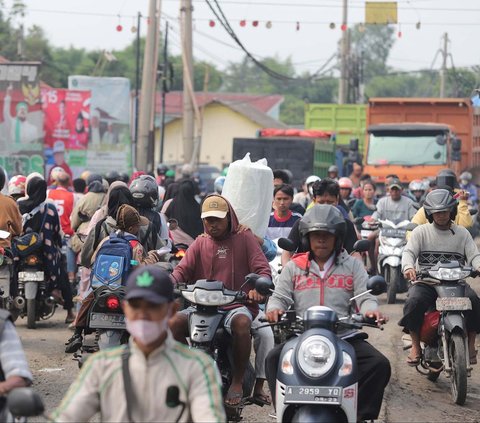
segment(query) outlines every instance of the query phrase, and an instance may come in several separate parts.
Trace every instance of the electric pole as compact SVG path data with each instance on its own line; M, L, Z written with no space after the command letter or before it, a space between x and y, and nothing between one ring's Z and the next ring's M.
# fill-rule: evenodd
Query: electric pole
M148 171L149 161L149 156L151 151L152 133L154 129L152 126L153 121L152 117L156 92L156 80L157 72L159 27L160 15L160 6L161 0L149 0L149 22L145 46L142 77L141 97L139 115L139 124L137 144L136 166L138 170Z
M442 67L440 73L440 97L443 98L445 97L446 72L447 70L447 59L448 55L447 51L448 47L448 35L446 32L443 37L444 42L444 46L442 50L441 51L443 58L442 63Z
M339 86L338 100L338 104L345 104L346 100L347 92L347 84L348 80L347 73L347 67L348 45L348 28L347 24L348 18L347 14L348 12L348 0L343 0L342 27L341 52L341 64Z
M192 161L194 152L194 102L193 61L192 34L192 14L193 8L191 0L182 0L180 9L182 33L182 50L183 72L183 145L184 163L189 163Z

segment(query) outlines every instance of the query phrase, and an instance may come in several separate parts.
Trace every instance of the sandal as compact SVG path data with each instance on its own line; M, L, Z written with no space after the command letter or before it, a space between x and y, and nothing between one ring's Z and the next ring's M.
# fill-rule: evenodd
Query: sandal
M225 405L228 407L236 407L240 404L243 397L243 392L237 392L231 391L230 388L224 400Z
M408 365L412 367L416 367L420 364L421 356L416 356L414 357L408 356L406 361Z
M253 396L249 398L249 401L252 403L262 407L265 405L267 405L267 406L271 405L271 401L269 396L265 394L254 394Z
M474 351L474 352L469 355L469 361L471 365L476 365L477 363L477 350Z

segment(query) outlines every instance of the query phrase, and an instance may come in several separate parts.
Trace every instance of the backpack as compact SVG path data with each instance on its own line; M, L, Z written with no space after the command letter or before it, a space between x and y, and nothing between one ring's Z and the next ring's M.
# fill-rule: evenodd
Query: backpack
M134 235L118 231L112 233L98 249L92 269L90 277L91 287L95 288L102 285L106 285L115 288L125 284L128 276L134 265L137 264L133 259L133 247L138 240Z
M26 257L43 246L43 237L42 232L45 222L48 210L48 206L43 203L36 207L29 213L24 214L22 217L22 226L25 230L25 234L15 237L12 241L12 251L16 257ZM32 228L26 228L26 223L34 217L41 209L43 205L43 216L39 230L34 232Z

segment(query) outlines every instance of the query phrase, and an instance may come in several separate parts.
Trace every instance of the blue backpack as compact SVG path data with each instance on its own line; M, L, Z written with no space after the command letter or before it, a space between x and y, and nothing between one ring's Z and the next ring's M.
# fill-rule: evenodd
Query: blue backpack
M98 286L105 285L115 288L125 284L129 273L134 265L139 264L133 258L133 245L135 240L138 243L137 237L117 231L110 234L108 238L100 247L96 253L96 256L91 273L90 280L92 288L97 288Z

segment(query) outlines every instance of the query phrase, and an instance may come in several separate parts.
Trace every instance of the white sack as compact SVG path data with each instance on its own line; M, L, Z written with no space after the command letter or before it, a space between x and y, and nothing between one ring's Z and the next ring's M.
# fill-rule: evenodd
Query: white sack
M241 224L248 226L257 236L264 237L267 229L272 206L273 196L273 172L267 165L267 159L262 159L252 164L249 152L245 157L230 164L222 192L222 194L232 205L236 213Z

